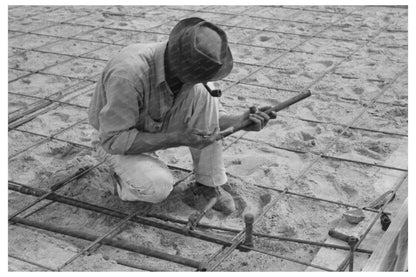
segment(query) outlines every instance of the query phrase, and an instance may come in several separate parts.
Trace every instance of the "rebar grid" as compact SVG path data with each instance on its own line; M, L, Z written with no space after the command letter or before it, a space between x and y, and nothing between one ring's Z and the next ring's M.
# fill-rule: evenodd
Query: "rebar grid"
M328 144L328 146L323 150L320 153L292 182L288 184L282 192L270 203L266 207L262 212L254 221L253 225L260 221L265 214L279 201L282 196L286 194L290 187L294 185L299 180L312 168L314 164L318 162L324 153L326 153L329 149L333 147L338 140L345 132L349 127L351 125L352 125L367 111L368 107L365 107L339 134L335 137L332 143ZM222 261L229 256L236 247L243 241L244 237L245 229L244 229L239 233L232 239L233 245L228 248L223 248L218 251L205 263L207 271L211 271L217 268ZM374 96L373 102L383 95L383 93L408 69L406 69L396 75L396 76L375 98Z
M245 230L243 230L233 238L233 245L226 250L225 249L221 249L215 254L206 262L207 266L206 270L214 270L225 258L229 256L236 246L242 242ZM356 116L343 130L339 135L335 137L334 141L327 146L313 161L309 166L305 168L297 178L295 178L293 182L286 186L284 192L278 195L284 195L287 190L309 171L309 170L315 163L319 161L323 154L324 154L332 147L351 125L353 125L367 110L370 105L364 108L363 111ZM348 58L354 54L360 49L368 44L371 40L370 40L362 45L356 48L356 50L349 54L345 60L342 60L310 84L304 91L305 91L321 80L322 80L324 76L336 68L340 64ZM268 208L265 209L258 218L256 218L253 224L256 224L263 216L266 213L279 201L279 197L275 197L277 198L269 204ZM397 75L390 84L382 89L382 90L377 96L373 98L372 104L392 85L404 72L404 71ZM374 36L372 40L376 37L386 29L388 25L379 30L378 34ZM257 71L254 71L247 76L253 75ZM219 259L216 258L220 255ZM214 262L211 264L209 263Z
M51 96L45 97L41 97L32 95L20 94L22 93L9 92L9 94L19 96L41 100L35 103L46 101L62 105L70 106L83 109L88 109L88 106L81 105L58 100L56 99L61 99L73 93L77 93L79 91L75 91L60 97L60 96L55 99L50 99ZM346 124L329 121L324 121L316 120L295 116L285 115L285 117L302 121L307 122L315 123L325 125L330 125L346 127ZM408 137L407 133L399 133L373 129L353 126L351 126L350 129L361 131L377 133L389 135L393 136ZM389 103L375 101L377 105L378 104L386 105ZM77 95L67 101L75 99L79 96ZM37 135L44 136L36 133L31 134ZM22 130L14 129L19 131L28 132ZM317 101L321 101L320 99L316 99ZM389 105L394 105L394 103L393 103ZM226 107L227 105L222 104ZM299 93L301 91L296 91ZM273 147L278 147L277 145ZM19 110L15 111L16 112Z
M342 133L340 134L341 136L343 132L346 132L344 131L350 127L346 127ZM246 78L252 74L249 74L249 75L243 78L243 79ZM242 80L240 80L235 83L238 83ZM153 26L152 28L154 28ZM56 43L55 41L54 43ZM268 19L269 19L269 18L268 17ZM95 51L95 50L94 49L94 51ZM228 88L227 87L227 89L228 89ZM323 157L323 156L322 155L322 157ZM286 191L286 193L287 193L287 192ZM244 231L244 230L243 229L243 231Z
M194 230L190 230L189 233L184 231L183 227L177 227L174 225L164 223L164 224L146 217L137 215L129 219L130 221L165 230L192 237L209 242L225 245L230 245L231 243L228 239ZM68 197L59 195L55 193L51 193L45 199L52 200L61 203L112 216L117 217L121 219L126 218L128 214L101 206L96 205L85 202ZM9 189L15 191L25 194L36 196L42 196L46 194L46 192L40 189L35 189L13 181L9 181ZM47 226L42 223L26 220L22 218L14 218L11 223L19 223L42 228L40 229L45 229L40 226ZM250 248L241 244L238 248L249 250L271 256L277 257L274 253L255 248ZM303 265L308 264L306 265L327 271L333 271L329 269L309 263L302 262L298 262ZM53 228L63 234L62 228L49 226L49 229ZM298 261L289 258L288 260L297 263ZM284 257L278 256L278 258L287 259ZM71 235L71 232L66 234ZM100 242L105 243L105 240ZM94 240L98 237L97 235Z
M71 39L75 37L85 33L94 32L97 28L94 29L83 32L82 32L70 37L66 37L61 40L61 41ZM87 53L84 53L80 55L69 55L67 56L82 58L88 58L94 60L100 60L105 61L104 59L100 59L94 58L85 57L83 56ZM148 30L150 30L166 23L166 22L156 26L152 27L147 30L143 31L131 30L130 31L142 32L147 33L145 32L151 33L153 33ZM27 76L31 74L28 74L12 80L13 81L14 81ZM88 53L96 51L105 47L106 46L104 46L97 49L87 52ZM55 53L57 52L53 52L43 51L38 50L39 52L48 53ZM107 43L110 45L117 45L114 43ZM98 28L106 28L106 26L101 26ZM25 48L26 51L33 51L33 49L26 50ZM58 41L56 42L51 42L52 44L55 43L60 42ZM83 39L74 38L77 40L81 40ZM46 26L48 27L43 27L45 28L49 28L51 26ZM57 53L61 55L67 55L65 54ZM67 61L63 61L62 63L69 62ZM69 21L68 19L67 21L61 23L65 23ZM36 48L43 47L44 46L40 46ZM125 29L119 29L122 30L127 30ZM45 69L40 69L42 70L37 70L40 71ZM42 30L43 28L42 28L38 30ZM232 26L235 27L239 27L237 26ZM90 41L93 42L97 42L95 41ZM261 46L256 46L259 47L263 47ZM26 33L30 33L32 32L28 32ZM84 16L81 17L85 17L85 14ZM297 34L292 34L295 35ZM315 36L318 37L320 36ZM99 42L102 43L104 42ZM264 66L267 67L269 66ZM86 79L89 80L91 79Z

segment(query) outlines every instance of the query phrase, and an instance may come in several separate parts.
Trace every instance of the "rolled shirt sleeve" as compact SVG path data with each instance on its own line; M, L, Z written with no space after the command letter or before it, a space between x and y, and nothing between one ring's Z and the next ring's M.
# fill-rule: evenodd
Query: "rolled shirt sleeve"
M128 149L130 148L139 132L135 127L139 117L139 103L141 96L139 91L137 91L131 81L122 77L112 76L105 82L105 87L107 102L100 112L98 117L99 123L99 137L103 148L110 154L125 154Z

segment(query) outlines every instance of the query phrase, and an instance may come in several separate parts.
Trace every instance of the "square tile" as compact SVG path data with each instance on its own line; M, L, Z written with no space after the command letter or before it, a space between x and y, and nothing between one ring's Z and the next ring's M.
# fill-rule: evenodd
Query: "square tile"
M9 61L9 68L22 69L20 70L37 71L43 69L46 67L71 59L69 57L55 54L44 53L33 51L27 51L9 58L8 63Z
M55 36L68 38L80 34L90 31L95 29L96 28L90 26L63 24L60 24L52 26L33 32L39 34Z
M125 39L119 42L119 44L126 45L138 43L148 43L163 42L167 42L169 35L151 33L137 32L134 33L132 33L132 35Z
M371 100L378 95L383 87L383 83L372 81L367 80L363 78L347 78L337 74L331 74L327 75L320 81L311 88L312 93L316 95L334 96L340 98L362 100L366 101Z
M9 39L9 46L11 47L27 49L33 49L50 43L59 41L61 39L47 36L32 34L22 34L24 35L14 37Z
M259 32L254 36L245 40L242 40L241 43L249 44L258 46L269 47L280 49L288 50L294 47L299 44L307 38L296 35L291 35L287 34L270 32L266 31L261 31L263 32Z
M198 17L210 22L214 24L223 24L230 25L229 22L231 20L237 16L234 15L222 14L207 12L196 12L192 14L192 17Z
M8 87L9 92L13 92L21 94L30 95L40 97L48 97L66 88L68 88L74 85L79 81L71 79L66 77L42 74L32 74L28 76L15 81L11 82Z
M342 63L336 68L334 72L341 75L345 77L361 78L368 79L375 79L383 81L393 78L397 74L404 69L406 65L396 63L392 61L384 59L382 60L376 61L369 59L365 60L352 58L351 60L346 61Z
M116 21L108 25L108 27L126 30L143 31L145 31L162 24L164 22L151 19L149 19L138 17L131 17L125 16L127 17L121 17Z
M41 20L43 20L55 22L61 22L70 21L79 17L88 15L88 13L84 11L81 11L73 9L72 6L60 6L55 9L55 10L44 13L38 14L32 17Z
M303 72L296 74L287 74L280 71L276 69L270 68L263 68L263 69L247 78L242 79L242 83L267 86L278 89L289 90L300 91L304 89L314 81L314 76L311 75L305 72Z
M292 92L291 92L274 89L255 86L243 84L237 84L224 91L223 95L221 98L221 103L225 106L227 111L231 110L230 114L238 112L233 110L238 109L240 113L243 110L247 110L251 106L256 106L260 107L265 106L274 106L296 95Z
M79 40L68 39L64 39L64 40L42 47L41 50L53 53L63 54L70 55L79 56L96 50L107 46L107 44L96 42L83 41Z
M318 11L323 12L342 13L344 14L349 13L357 9L357 8L361 8L358 6L354 6L350 5L346 6L340 5L304 5L301 7L305 10Z
M175 21L171 20L167 22L152 28L148 29L147 31L149 32L162 34L169 35L171 31L172 31L174 27L179 21Z
M66 131L65 131L60 134L56 136L56 138L76 143L90 147L91 147L92 137L93 139L93 133L97 131L91 126L87 120L83 122Z
M115 16L111 16L107 14L99 13L95 10L94 12L85 16L77 18L73 20L71 20L71 23L76 24L85 25L95 27L101 27L108 26L117 22L119 17Z
M17 128L19 130L28 131L32 131L36 130L36 133L43 135L50 136L58 133L64 129L69 127L84 119L87 121L88 117L88 113L86 109L83 109L71 106L63 105L38 116L32 120L22 125Z
M331 54L341 56L348 56L361 46L364 43L360 43L345 41L338 41L329 39L319 38L313 38L308 40L303 44L299 46L294 49L296 51L302 51L310 53Z
M39 101L39 99L12 94L8 94L8 111L9 117L12 116L16 116L12 114L16 114L19 113L28 109L29 105L30 105L38 101Z
M274 67L285 73L290 74L299 74L303 72L307 73L315 78L316 78L330 69L343 59L328 55L312 54L307 53L291 52L292 53L287 53L274 62L268 66Z
M43 140L44 139L42 136L38 136L30 134L16 130L12 130L8 132L8 155L9 157L16 154L16 153L20 152L29 147Z
M264 65L269 63L284 52L274 49L260 47L256 47L243 45L230 44L230 48L234 59L236 62L240 62L255 65Z
M82 158L86 156L85 151L63 142L51 141L42 144L9 160L8 172L9 180L35 187L46 189L52 185L51 182L57 174L61 174L61 176L68 176L74 173L80 167L80 163L84 161ZM68 173L68 169L73 172Z
M41 20L30 17L26 17L12 22L8 25L9 30L16 31L29 32L45 28L54 24L53 22L47 21L41 19Z
M17 70L11 69L9 67L8 72L8 81L10 82L21 77L26 75L30 75L32 73L30 72L21 70Z
M154 21L165 22L169 20L180 20L191 16L195 16L193 11L183 10L176 10L172 9L168 6L164 6L166 7L161 7L147 11L141 15L145 18Z
M279 19L279 20L290 19L296 14L300 12L299 10L280 8L282 7L270 6L252 6L243 13L251 16L255 16L264 18Z
M108 60L115 56L116 55L120 52L120 50L124 48L124 46L113 45L109 45L94 51L90 52L84 55L81 56L84 57L93 58L95 59Z
M83 79L87 79L92 78L97 75L101 73L106 64L105 61L96 60L84 58L77 58L71 60L68 62L56 65L45 70L42 72L49 73L58 75L62 75L68 77Z
M241 64L235 62L232 70L230 74L223 79L226 81L238 81L243 79L253 72L260 69L262 67L257 66Z
M24 5L20 6L9 6L8 10L9 18L10 16L15 19L33 17L37 15L45 14L52 12L57 9L59 8L55 6L37 6Z
M365 114L357 120L357 122L352 126L356 127L360 127L389 132L405 134L408 132L408 106L393 106L389 104L375 104L369 108Z
M265 28L265 30L284 33L302 35L313 35L317 33L322 30L324 26L318 24L310 23L304 23L285 21L276 21L276 23L269 26Z
M358 27L345 23L346 24L336 25L331 27L325 30L321 33L318 36L333 39L342 39L358 41L361 40L369 40L375 35L375 31L373 29L366 27Z
M253 36L258 33L258 30L249 29L245 28L233 27L223 26L222 28L226 34L229 43L237 43L243 40L245 40Z
M407 105L408 101L408 73L404 74L395 81L383 94L379 99L379 102L392 103L392 104Z
M80 34L75 36L74 39L87 40L105 43L109 43L113 44L130 37L135 35L138 32L125 30L120 30L108 28L98 28L100 29L95 29L92 31Z
M310 23L315 23L319 22L319 24L323 25L333 23L345 16L341 14L331 13L316 12L310 11L301 11L301 12L293 14L289 19L295 21Z
M252 17L246 15L242 15L240 16L235 16L224 21L220 24L225 25L231 27L249 28L253 29L262 30L269 26L273 26L279 22L278 20L269 19L265 19Z
M247 10L250 9L250 6L230 5L209 5L211 6L206 6L203 10L205 11L223 13L227 13L232 14L239 15L243 13Z

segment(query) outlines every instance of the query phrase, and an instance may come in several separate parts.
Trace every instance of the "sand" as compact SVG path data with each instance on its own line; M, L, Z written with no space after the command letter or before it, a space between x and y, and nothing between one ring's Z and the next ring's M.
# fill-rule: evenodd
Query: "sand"
M384 163L407 143L407 72L388 86L407 65L407 11L400 8L312 6L303 11L297 8L233 7L204 7L204 12L194 12L199 7L74 7L9 7L9 68L9 103L9 117L19 117L39 100L30 97L58 97L65 94L60 100L74 105L58 105L43 110L37 117L9 132L9 179L32 187L45 189L75 173L80 167L94 165L100 161L90 148L92 128L86 120L88 103L94 88L94 81L108 59L124 45L137 41L164 41L175 21L188 16L199 16L225 26L236 63L231 74L219 84L224 91L220 100L229 113L239 113L251 106L275 105L310 87L313 96L284 111L262 131L248 133L224 153L229 182L226 188L235 198L237 211L227 217L215 211L209 211L202 223L240 229L244 226L242 216L249 211L258 217L279 193L259 188L256 184L281 189L291 185L302 172L342 131L364 109L368 109L352 126L372 130L350 129L343 133L326 153L329 157L314 164L306 174L291 186L291 191L361 206L369 203L384 192L376 186L377 180L397 175L399 171L336 160L342 158L391 166L397 165ZM255 228L256 232L324 242L329 229L345 223L342 214L347 208L287 195L275 203ZM9 225L9 253L55 268L89 243L85 241L17 225ZM139 224L129 223L117 237L137 244L201 261L207 260L221 246ZM102 165L59 190L60 194L128 213L147 208L144 203L126 203L111 194L112 182L108 166ZM187 271L191 268L104 246L91 255L81 258L64 269L70 271L129 271L134 269L116 263L117 258L158 270ZM54 203L33 215L30 219L102 235L120 220L58 203ZM246 253L236 251L217 268L222 271L304 271L306 266L252 252ZM166 215L183 220L203 206L204 201L185 199L186 189L192 184L192 177L176 187L166 201L151 207L151 213ZM309 262L314 259L319 247L265 239L255 239L256 247L287 257ZM188 148L180 147L157 152L161 160L170 165L191 169L192 163ZM9 191L9 215L36 198ZM38 267L9 258L9 271L38 271ZM389 211L394 213L407 194L406 187L399 192ZM299 46L295 46L309 37L299 35L311 34L323 29L334 22L338 23ZM240 132L222 142L226 146L240 136ZM175 178L187 176L186 172L174 170ZM384 90L384 94L373 105L371 100ZM293 20L275 24L275 17ZM232 233L216 232L230 240ZM345 60L349 53L362 46L355 54ZM378 31L390 23L389 31ZM313 81L328 72L318 83ZM407 160L407 150L400 158ZM135 32L150 29L153 33ZM58 23L65 20L75 25ZM375 243L364 246L371 250ZM365 39L372 39L371 43L365 44ZM23 51L38 47L35 51ZM31 34L20 33L32 30ZM116 42L121 45L106 45Z

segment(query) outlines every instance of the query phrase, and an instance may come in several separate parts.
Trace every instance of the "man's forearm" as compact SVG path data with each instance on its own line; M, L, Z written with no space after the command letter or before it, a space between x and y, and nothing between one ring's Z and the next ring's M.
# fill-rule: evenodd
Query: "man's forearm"
M130 148L126 152L125 154L139 154L156 151L162 149L179 146L179 143L177 141L177 134L173 133L153 133L141 132L137 134L137 135Z
M236 123L237 121L241 120L242 115L232 115L224 114L220 116L219 120L220 130L224 130L230 127Z

